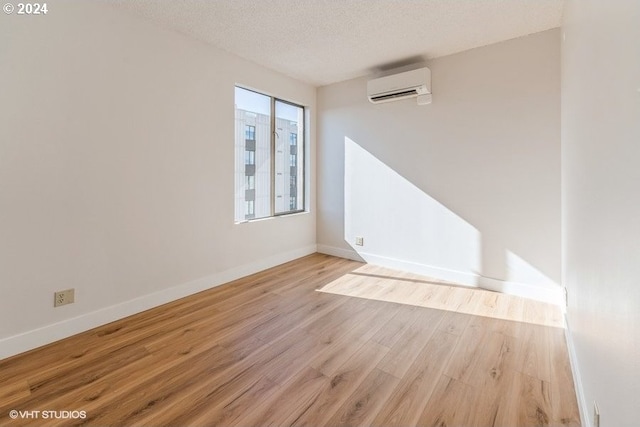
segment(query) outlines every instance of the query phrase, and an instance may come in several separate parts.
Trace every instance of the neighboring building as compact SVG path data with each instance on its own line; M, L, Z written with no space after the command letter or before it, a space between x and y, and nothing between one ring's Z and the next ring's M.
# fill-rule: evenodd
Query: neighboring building
M235 108L235 221L237 222L271 216L271 166L270 116ZM302 161L298 148L299 139L297 122L276 117L275 170L275 181L272 186L275 192L274 213L280 213L298 210L302 203L302 189L298 184L298 175L302 170Z

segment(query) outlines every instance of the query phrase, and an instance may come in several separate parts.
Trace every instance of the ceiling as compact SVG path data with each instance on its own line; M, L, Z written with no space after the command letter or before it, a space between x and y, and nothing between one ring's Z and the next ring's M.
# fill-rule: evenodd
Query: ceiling
M362 76L391 66L426 60L561 26L563 0L110 0L109 2L162 25L297 79L319 86Z

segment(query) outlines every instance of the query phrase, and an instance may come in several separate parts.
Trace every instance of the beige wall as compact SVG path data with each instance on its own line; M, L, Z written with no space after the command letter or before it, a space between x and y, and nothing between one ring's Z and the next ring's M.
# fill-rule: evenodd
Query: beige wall
M308 106L311 115L315 114L315 89L206 45L125 14L102 3L71 1L50 3L48 15L39 17L0 16L0 199L0 350L1 357L225 281L315 250L315 214L311 213L234 226L234 84L238 83ZM53 309L53 291L75 287L76 304ZM314 156L313 124L311 120L310 159Z
M560 297L560 30L556 29L432 60L428 65L432 72L433 104L417 107L415 99L376 105L370 104L366 97L366 77L319 88L318 96L318 206L318 243L321 250L346 256L359 256L369 261L470 284L475 284L557 302ZM354 246L356 236L364 236L365 246Z
M563 31L566 39L562 47L562 163L563 225L563 277L569 292L568 321L574 346L574 359L582 387L580 401L591 426L594 402L598 403L601 414L601 426L631 427L639 425L640 388L640 170L640 3L636 1L569 0L564 15Z

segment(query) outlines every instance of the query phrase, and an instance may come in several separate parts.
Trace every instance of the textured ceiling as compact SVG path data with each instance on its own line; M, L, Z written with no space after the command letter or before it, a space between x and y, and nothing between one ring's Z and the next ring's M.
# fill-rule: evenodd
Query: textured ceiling
M109 0L117 6L262 65L303 81L319 86L365 75L391 64L404 65L408 62L430 59L560 26L562 11L562 0Z

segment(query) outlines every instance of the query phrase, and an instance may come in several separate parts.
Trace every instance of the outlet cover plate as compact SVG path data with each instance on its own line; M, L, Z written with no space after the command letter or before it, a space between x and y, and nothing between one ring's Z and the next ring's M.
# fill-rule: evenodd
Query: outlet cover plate
M66 289L68 290L59 291L54 293L54 307L58 307L63 305L70 304L75 302L75 289Z

